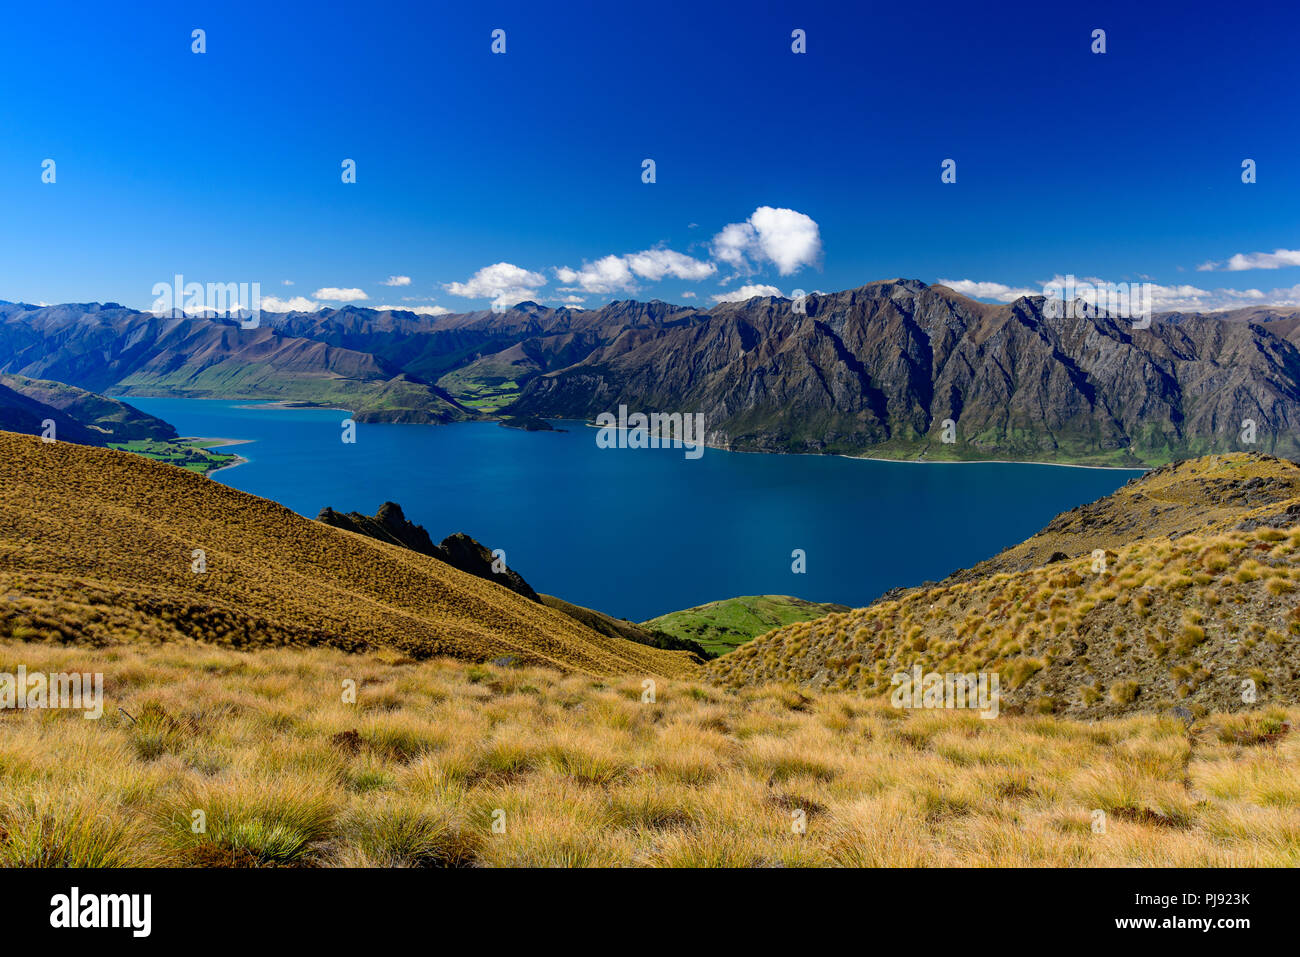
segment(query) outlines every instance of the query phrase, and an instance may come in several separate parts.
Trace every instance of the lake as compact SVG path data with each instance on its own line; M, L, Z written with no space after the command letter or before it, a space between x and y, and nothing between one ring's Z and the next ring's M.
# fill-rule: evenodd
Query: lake
M943 578L1035 533L1056 514L1110 493L1139 472L1021 464L893 463L825 456L744 454L707 449L699 460L689 460L681 449L600 449L595 430L580 422L556 422L563 432L524 432L485 422L438 426L358 424L355 445L341 442L341 410L253 408L246 401L128 398L130 403L175 425L182 435L253 440L229 449L250 461L214 474L213 480L278 502L311 519L325 506L371 514L387 499L399 503L409 519L424 526L435 540L463 531L492 548L505 549L507 562L538 590L633 621L739 594L784 594L860 607L892 587ZM792 571L794 550L805 552L806 572Z

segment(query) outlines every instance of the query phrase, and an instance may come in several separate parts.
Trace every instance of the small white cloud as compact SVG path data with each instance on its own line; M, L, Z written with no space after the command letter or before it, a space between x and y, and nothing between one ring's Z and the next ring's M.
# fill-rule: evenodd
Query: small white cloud
M440 306L421 306L399 305L389 305L385 304L371 307L377 311L384 311L397 310L410 312L422 315L433 316L449 315L453 311L448 308Z
M283 280L283 285L288 286L292 286L295 284L293 280L285 279L287 280Z
M326 307L322 303L316 302L301 296L297 296L287 300L282 300L276 297L263 297L260 301L260 309L263 311L281 313L285 312L312 311L318 311Z
M380 284L391 287L404 286L409 286L412 281L410 276L392 275Z
M991 299L999 302L1008 303L1025 296L1043 295L1042 290L1025 287L1013 287L997 282L977 281L966 279L959 280L939 279L939 284L944 285L965 296L978 299Z
M359 288L324 287L317 290L312 294L313 298L331 301L350 302L365 300L369 297Z
M681 294L681 298L687 299L696 298L696 293L692 291L686 291Z
M1198 271L1243 271L1259 269L1269 270L1294 266L1300 266L1300 250L1291 250L1278 248L1271 253L1260 252L1235 254L1225 261L1219 262L1209 261L1196 266Z
M636 282L629 264L623 257L611 254L592 262L584 262L581 268L576 270L568 267L558 267L554 270L557 277L565 286L561 287L561 291L569 291L573 289L592 294L607 294L619 291L631 292L636 290Z
M811 217L792 209L761 206L744 222L728 224L713 238L712 253L716 259L741 271L752 271L755 266L770 263L776 266L780 275L790 275L802 268L819 262L823 251L818 224Z
M668 277L693 281L699 281L717 273L716 265L667 248L658 247L620 256L611 254L592 262L585 262L578 270L565 266L555 268L556 277L566 285L562 291L573 289L592 294L629 293L638 291L637 278L656 282Z
M696 259L670 249L662 248L654 248L631 254L625 257L629 267L637 276L653 281L658 281L667 276L679 279L698 281L714 275L717 270L716 264Z
M763 284L753 284L739 287L733 290L712 296L712 300L716 303L745 301L754 297L782 297L782 292L775 286Z
M510 307L522 301L537 299L537 289L546 284L546 279L542 275L505 262L500 262L480 269L464 283L454 282L445 285L446 290L454 295L471 299L491 298L494 305Z

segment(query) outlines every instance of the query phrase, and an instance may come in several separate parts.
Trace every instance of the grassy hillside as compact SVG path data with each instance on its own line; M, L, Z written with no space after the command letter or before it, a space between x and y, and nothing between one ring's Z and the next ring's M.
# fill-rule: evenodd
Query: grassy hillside
M1300 467L1288 460L1252 453L1237 453L1192 459L1155 469L1127 483L1113 494L1063 513L1032 537L967 570L960 570L942 583L974 580L998 572L1017 571L1044 565L1054 560L1089 555L1095 549L1114 549L1133 541L1179 537L1186 534L1214 534L1262 523L1282 528L1300 522Z
M1249 456L1230 456L1180 466L1183 493L1201 517L1165 516L1168 529L1204 520L1210 531L1176 537L1145 537L1106 551L1103 563L1088 555L1021 571L995 573L918 589L862 609L780 629L710 664L709 677L733 687L778 680L879 693L891 691L891 677L916 665L938 673L998 672L1004 709L1095 717L1184 706L1193 712L1246 710L1242 683L1252 681L1259 703L1300 701L1300 521L1294 517L1300 498L1262 503L1256 498L1259 460ZM1142 504L1129 516L1137 529L1151 516L1143 481L1128 486L1120 499ZM1020 563L1062 542L1074 524L1013 559ZM1170 489L1170 472L1150 476L1151 493ZM1076 528L1072 539L1076 548L1105 541ZM1120 509L1112 501L1107 535L1120 534ZM1224 471L1241 471L1237 482L1225 481ZM1267 465L1283 473L1294 466Z
M638 625L626 620L617 618L595 610L573 604L550 595L539 595L540 600L545 604L561 612L598 632L655 647L688 652L701 662L714 656L698 642L643 625Z
M36 379L14 374L0 374L0 384L52 409L63 413L88 430L95 440L83 444L105 444L109 442L146 441L169 441L177 438L176 430L171 425L124 402L59 382Z
M694 683L663 679L647 702L640 678L605 680L547 669L506 668L441 660L416 663L324 649L241 652L188 642L106 648L0 643L0 671L103 671L106 683L105 717L93 722L71 712L9 712L0 721L0 865L329 866L1300 866L1300 735L1276 730L1300 718L1297 707L1247 716L1210 716L1187 731L1178 720L1143 715L1091 724L1035 715L984 721L969 713L901 712L859 696L765 688L731 695ZM356 704L341 702L338 682L348 676L359 684ZM196 809L206 816L202 834L192 828Z
M830 603L816 603L793 597L768 595L740 597L716 601L692 608L666 614L642 623L645 627L662 631L675 636L696 641L712 654L723 654L774 628L849 610L847 606Z
M356 651L388 647L416 658L443 655L481 661L504 657L591 674L672 675L694 668L686 653L658 650L597 633L566 616L429 557L305 519L276 504L220 485L187 471L124 452L40 441L30 437L0 432L0 593L11 597L0 608L0 637L99 644L198 638L233 647L328 645ZM203 550L206 570L195 573L195 550Z

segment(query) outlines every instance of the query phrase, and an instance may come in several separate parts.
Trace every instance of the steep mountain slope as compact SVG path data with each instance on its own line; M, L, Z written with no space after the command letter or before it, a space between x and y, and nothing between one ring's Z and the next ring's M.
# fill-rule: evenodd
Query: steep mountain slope
M1156 496L1185 497L1191 504L1188 518L1164 516L1165 529L1206 521L1206 529L1175 538L1135 535L1132 543L1109 548L1103 564L1086 555L1019 571L1003 571L908 592L861 609L775 630L708 665L712 679L734 686L789 680L824 687L889 692L893 675L915 668L941 673L996 672L1000 677L1003 708L1095 716L1183 707L1236 711L1254 704L1242 695L1249 680L1260 703L1300 702L1300 517L1300 495L1263 500L1260 471L1272 471L1276 490L1294 491L1295 466L1236 454L1182 465L1131 484L1098 512L1108 515L1111 534L1126 524L1118 516L1125 502L1135 508L1129 518L1140 519ZM1041 543L1007 559L1013 564L1037 560L1044 547ZM1075 530L1074 545L1107 547Z
M280 506L178 469L125 453L0 433L0 595L0 637L99 643L197 638L241 648L265 645L327 645L351 651L387 647L418 658L442 654L481 662L503 657L597 675L622 673L672 675L692 670L690 657L601 635L544 606L416 552L307 520Z
M355 410L357 419L438 423L461 420L470 414L435 387L415 379L372 355L310 339L280 335L267 324L244 330L236 322L210 318L162 317L109 304L72 304L42 308L4 302L0 307L0 371L63 382L89 390L126 395L164 395L297 401Z
M163 318L109 304L38 307L0 303L0 370L37 375L100 391L111 386L127 394L268 398L342 406L366 421L447 422L484 415L593 418L624 403L636 410L701 412L713 446L758 451L831 452L928 459L1022 459L1122 465L1157 464L1207 452L1248 451L1300 454L1300 321L1292 311L1256 309L1209 315L1168 314L1139 329L1126 319L1048 315L1039 296L995 306L968 299L945 287L898 279L805 299L806 315L782 298L756 298L703 311L662 303L614 302L588 311L521 303L511 309L429 317L399 310L342 309L267 315L255 331L215 318Z
M1111 317L1063 318L1044 313L1041 297L993 307L913 280L890 280L831 295L807 297L807 315L796 314L787 300L766 298L720 305L702 322L658 330L641 337L625 336L574 366L533 380L510 410L515 413L589 418L625 403L631 408L703 412L712 445L748 450L855 453L924 458L1007 458L1125 464L1157 462L1206 451L1243 449L1243 421L1252 419L1261 451L1300 451L1300 351L1260 325L1193 316L1140 329ZM955 443L942 441L942 423L955 422Z
M502 586L529 600L543 604L608 637L622 639L662 649L688 652L694 660L702 662L710 657L703 647L691 640L615 618L598 611L573 604L553 596L538 594L517 571L506 567L497 572L493 555L487 547L465 533L454 533L435 546L424 527L409 521L397 503L384 502L373 517L354 512L342 513L328 507L319 513L316 521L428 555L464 572Z

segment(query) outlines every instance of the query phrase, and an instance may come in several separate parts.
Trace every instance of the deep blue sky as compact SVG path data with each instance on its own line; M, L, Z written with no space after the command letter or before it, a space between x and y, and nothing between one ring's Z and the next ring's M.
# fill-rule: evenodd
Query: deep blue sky
M1059 273L1195 285L1188 298L1209 306L1231 301L1215 289L1261 289L1265 300L1300 301L1300 267L1198 272L1197 265L1241 254L1300 249L1300 90L1295 63L1300 14L1282 4L746 3L741 14L714 3L262 3L21 4L8 7L0 34L0 299L52 302L106 300L147 308L153 284L179 273L198 281L261 281L263 296L309 296L322 287L363 289L367 305L403 302L465 310L490 301L455 296L445 287L500 261L542 275L538 299L577 295L589 306L631 296L703 303L746 283L830 291L890 276L979 281L1034 288ZM765 206L795 210L817 223L821 258L786 275L759 257L742 276L710 252L714 234ZM557 268L662 247L719 266L706 280L632 278L636 290L561 292ZM491 30L507 30L507 54L490 54ZM808 54L791 53L791 29L807 30ZM940 183L942 159L957 159L957 184ZM340 183L342 159L357 160L358 183ZM1107 30L1107 54L1090 53L1092 29ZM1258 183L1241 183L1242 159L1258 161ZM190 53L193 28L207 30L207 53ZM641 160L657 161L657 183L641 183ZM57 183L41 183L43 159L57 161ZM380 286L388 275L411 276L409 287Z

